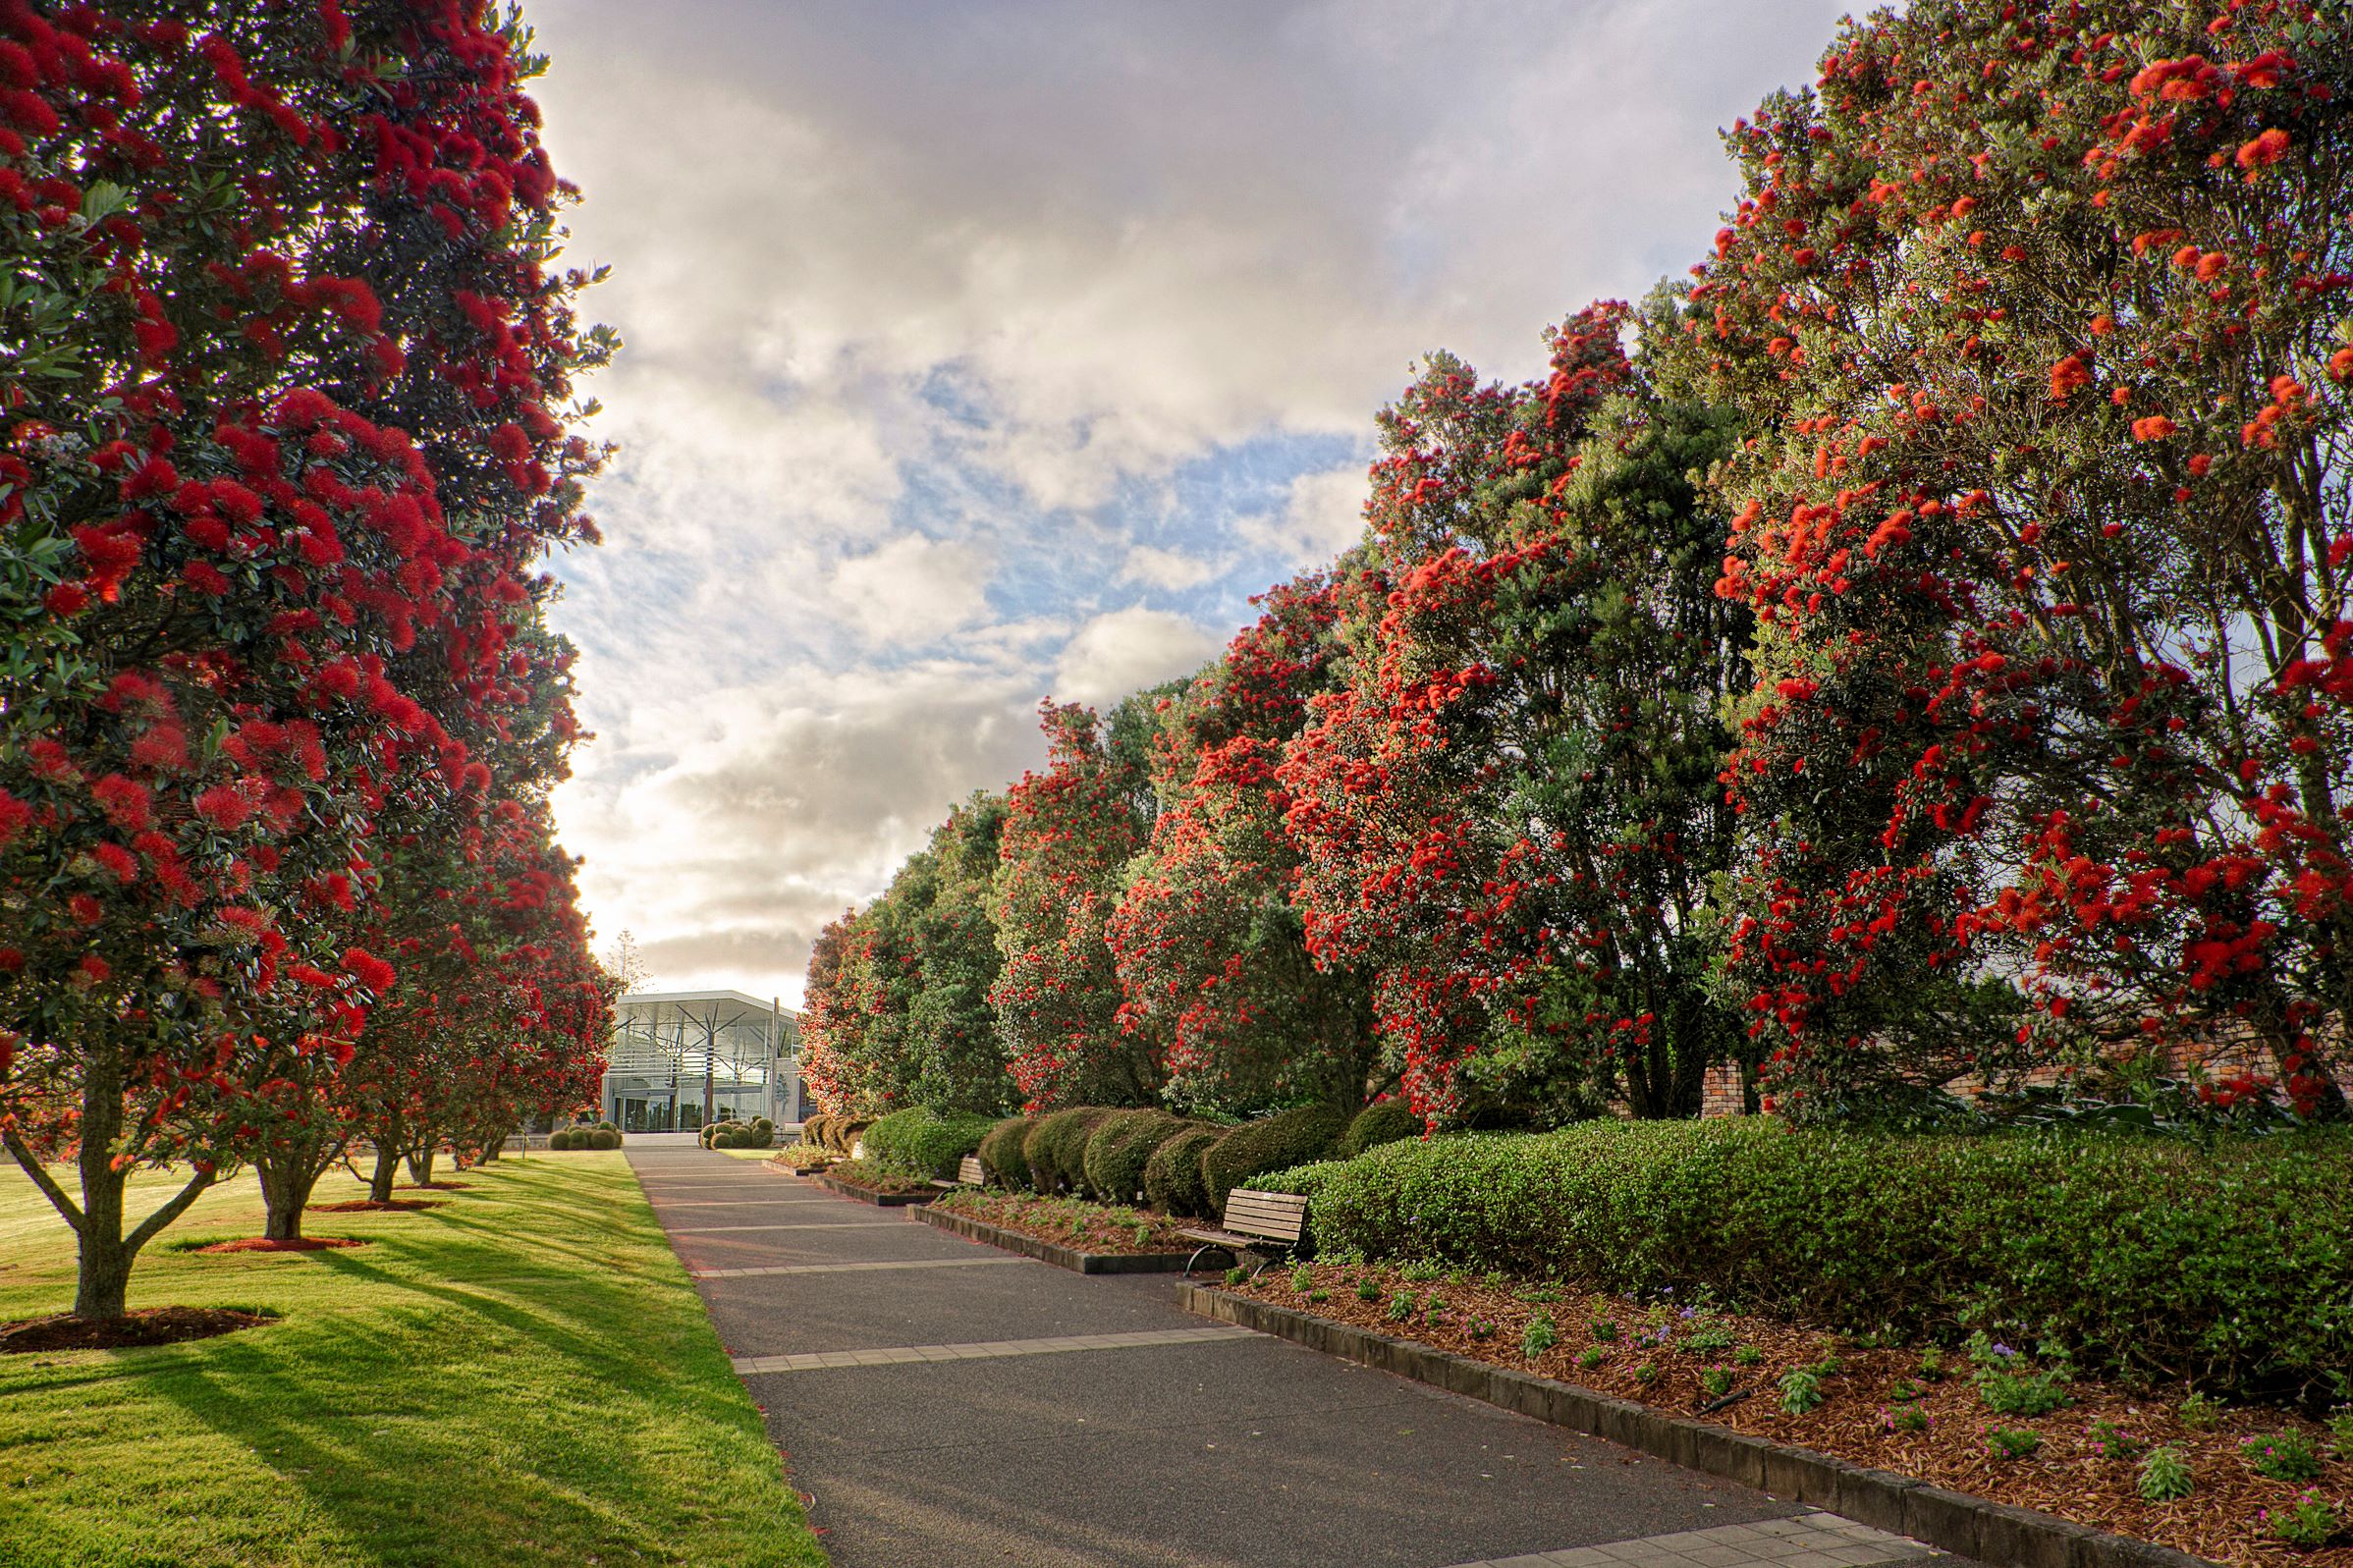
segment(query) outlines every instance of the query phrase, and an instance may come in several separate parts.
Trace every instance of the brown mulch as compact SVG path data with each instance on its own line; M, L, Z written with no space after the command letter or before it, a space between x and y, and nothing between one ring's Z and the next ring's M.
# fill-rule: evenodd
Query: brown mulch
M2193 1428L2177 1411L2186 1389L2133 1392L2082 1379L2069 1383L2070 1403L2044 1417L1997 1416L1980 1399L1965 1351L1943 1351L1940 1377L1925 1377L1920 1348L1893 1349L1757 1318L1488 1276L1406 1280L1395 1268L1304 1264L1307 1291L1293 1289L1293 1271L1270 1270L1244 1290L1272 1303L1501 1366L1510 1367L1923 1481L2248 1568L2353 1568L2353 1453L2333 1455L2329 1429L2287 1410L2222 1407L2210 1427ZM2089 1431L2096 1420L2110 1423L2143 1448L2173 1446L2193 1470L2192 1495L2171 1503L2147 1503L2136 1492L2138 1460L2105 1457ZM2291 1431L2300 1434L2325 1461L2319 1482L2293 1485L2258 1476L2240 1450L2243 1442ZM2335 1506L2340 1527L2326 1547L2300 1549L2273 1538L2265 1513L2292 1503L2310 1489ZM1821 1381L1824 1403L1806 1414L1789 1414L1780 1404L1781 1376L1835 1356L1836 1370ZM1996 1456L1986 1436L1996 1427L2036 1433L2040 1449L2023 1460ZM1737 1401L1706 1414L1701 1373L1710 1367L1730 1368ZM1539 1310L1554 1323L1559 1342L1532 1362L1522 1354L1523 1332ZM1729 1332L1734 1347L1708 1351L1685 1348L1680 1339L1713 1324ZM1925 1432L1896 1431L1892 1421L1909 1405L1929 1418ZM1392 1322L1390 1304L1405 1292L1415 1297L1412 1318ZM1368 1277L1378 1289L1374 1302L1359 1301L1355 1289ZM1736 1364L1739 1346L1758 1353L1754 1365ZM1596 1333L1601 1319L1617 1325L1614 1339Z
M464 1181L454 1181L437 1180L421 1183L402 1183L397 1190L413 1191L421 1190L438 1191L463 1190L469 1188L471 1184Z
M274 1321L269 1315L244 1310L175 1306L132 1312L117 1320L84 1320L66 1314L0 1325L0 1354L84 1349L106 1349L166 1345L222 1335Z
M428 1210L444 1206L444 1200L413 1200L395 1199L384 1201L360 1200L309 1205L311 1213L414 1212Z
M944 1195L933 1207L1085 1253L1135 1255L1188 1252L1198 1245L1177 1234L1176 1222L1157 1213L1073 1199L964 1189Z
M212 1243L190 1249L198 1254L270 1253L298 1253L331 1249L356 1248L369 1244L365 1240L357 1238L321 1238L304 1237L286 1240L263 1238L242 1238Z

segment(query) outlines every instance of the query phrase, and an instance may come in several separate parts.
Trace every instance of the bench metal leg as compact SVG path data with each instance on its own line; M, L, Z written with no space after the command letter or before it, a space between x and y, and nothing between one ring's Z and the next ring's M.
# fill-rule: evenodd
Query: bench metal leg
M1241 1254L1230 1247L1215 1243L1210 1243L1199 1248L1191 1255L1181 1277L1189 1282L1201 1257L1209 1253L1223 1253L1234 1261L1234 1265L1238 1266Z

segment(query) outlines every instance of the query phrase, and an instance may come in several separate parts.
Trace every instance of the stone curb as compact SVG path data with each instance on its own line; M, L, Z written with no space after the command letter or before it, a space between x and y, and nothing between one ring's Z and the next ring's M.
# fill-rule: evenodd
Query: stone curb
M1186 1254L1098 1254L1081 1252L958 1214L925 1208L917 1215L924 1222L961 1236L1020 1254L1076 1272L1094 1274L1181 1272L1188 1259Z
M909 1207L929 1204L937 1196L937 1192L887 1193L853 1184L828 1174L820 1174L811 1179L834 1192L870 1205L886 1208Z
M1907 1477L1739 1433L1711 1423L1669 1416L1640 1404L1211 1288L1187 1283L1179 1285L1179 1306L1197 1315L1250 1328L1594 1436L2003 1568L2216 1568L2206 1559L2044 1514L1937 1487Z

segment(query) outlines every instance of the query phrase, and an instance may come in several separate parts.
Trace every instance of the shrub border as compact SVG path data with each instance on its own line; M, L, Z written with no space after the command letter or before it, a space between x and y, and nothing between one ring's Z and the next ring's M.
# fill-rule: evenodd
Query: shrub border
M2092 1529L2053 1516L1941 1488L1891 1472L1863 1467L1801 1447L1782 1445L1706 1422L1666 1415L1647 1406L1190 1282L1179 1285L1178 1304L1196 1315L1282 1337L1311 1349L1429 1384L1891 1532L1966 1557L2026 1568L2216 1568L2207 1560L2158 1544Z
M884 1208L897 1208L930 1204L939 1194L936 1190L901 1193L890 1193L854 1184L826 1172L821 1172L811 1177L805 1177L835 1192L857 1201Z
M958 1214L926 1208L917 1215L924 1222L969 1239L1012 1251L1060 1268L1085 1274L1148 1273L1181 1272L1190 1255L1182 1253L1101 1254L1082 1252Z

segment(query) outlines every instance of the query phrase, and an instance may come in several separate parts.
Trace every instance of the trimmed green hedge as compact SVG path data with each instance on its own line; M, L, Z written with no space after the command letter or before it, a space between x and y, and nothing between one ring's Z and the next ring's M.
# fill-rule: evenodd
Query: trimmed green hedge
M1248 1185L1254 1177L1318 1159L1346 1126L1347 1112L1331 1107L1306 1107L1286 1111L1231 1129L1202 1155L1202 1174L1211 1213L1222 1213L1227 1196L1234 1187Z
M1144 1165L1144 1187L1150 1206L1172 1216L1205 1217L1210 1214L1208 1194L1202 1168L1202 1155L1226 1135L1225 1127L1207 1126L1179 1131L1154 1149Z
M951 1175L961 1158L977 1152L984 1137L995 1127L995 1119L978 1113L914 1107L880 1117L864 1131L865 1160L882 1169L918 1180Z
M1052 1112L1038 1119L1024 1141L1024 1156L1032 1174L1033 1185L1040 1193L1082 1192L1085 1186L1084 1155L1086 1143L1101 1120L1113 1112L1107 1108L1075 1107Z
M1403 1099L1391 1098L1368 1106L1356 1114L1331 1148L1330 1153L1334 1159L1349 1159L1382 1145L1423 1135L1425 1123Z
M1015 1191L1027 1190L1031 1184L1030 1170L1023 1153L1023 1144L1036 1119L1017 1115L999 1120L983 1138L977 1152L985 1172L994 1182Z
M622 1135L615 1129L600 1125L589 1134L589 1147L598 1150L617 1150L622 1146L623 1140Z
M1728 1306L1830 1326L1949 1339L1976 1326L2028 1341L2056 1339L2088 1370L2189 1380L2236 1397L2317 1396L2330 1374L2353 1369L2353 1135L2326 1130L2200 1143L2147 1135L2072 1132L1915 1135L1790 1128L1778 1121L1745 1118L1683 1123L1595 1122L1542 1135L1473 1134L1392 1144L1343 1164L1286 1174L1312 1191L1311 1229L1323 1249L1570 1279L1614 1291L1709 1290Z
M1189 1124L1182 1118L1163 1110L1146 1108L1112 1112L1097 1125L1086 1146L1082 1162L1088 1189L1107 1202L1125 1204L1137 1203L1143 1191L1145 1164L1158 1146Z

